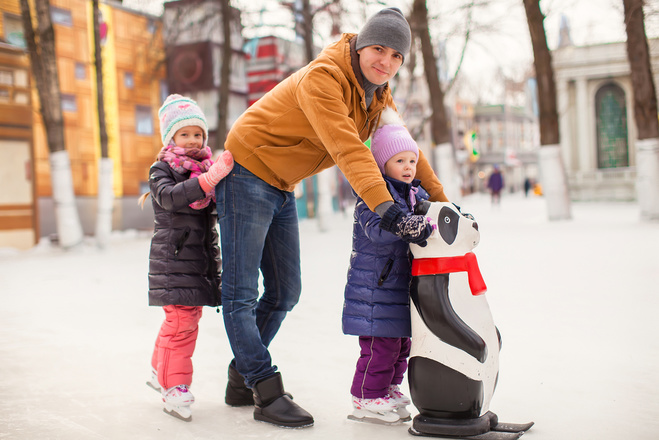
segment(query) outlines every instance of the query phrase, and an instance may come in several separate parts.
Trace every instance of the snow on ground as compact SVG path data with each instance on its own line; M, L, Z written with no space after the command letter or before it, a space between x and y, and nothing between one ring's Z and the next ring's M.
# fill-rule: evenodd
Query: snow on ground
M345 416L351 411L349 388L358 353L357 338L342 335L340 319L351 234L351 215L334 214L329 232L319 233L315 221L302 221L303 293L300 303L288 317L270 349L287 388L301 405L315 416L315 426L307 429L283 429L253 421L251 408L230 408L223 403L227 366L231 358L220 313L205 307L195 354L193 421L188 424L163 413L159 396L146 385L153 342L163 317L161 309L147 306L147 262L150 232L117 232L107 250L96 249L91 243L68 252L43 244L25 252L0 249L0 383L5 393L0 401L0 439L353 439L376 438L380 440L409 438L408 424L388 427L348 421ZM504 421L537 423L523 438L529 440L656 439L659 427L658 334L659 224L640 221L636 204L616 203L572 204L573 220L549 223L543 198L506 194L500 206L491 206L487 195L472 195L461 201L463 211L473 213L480 225L481 243L475 251L488 289L487 298L503 338L499 383L490 408Z

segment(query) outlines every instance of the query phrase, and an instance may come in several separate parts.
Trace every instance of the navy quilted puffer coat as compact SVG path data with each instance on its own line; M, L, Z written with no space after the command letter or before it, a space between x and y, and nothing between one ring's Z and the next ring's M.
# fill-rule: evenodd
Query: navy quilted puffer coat
M216 214L215 203L211 202L208 207L199 210L191 208L189 204L206 196L196 178L189 180L189 174L180 174L171 169L167 163L159 161L152 165L149 179L155 222L149 257L149 305L155 306L174 305L197 306L218 306L220 302L220 283L221 257L216 226Z
M345 299L342 318L343 332L350 335L384 337L411 337L409 290L411 278L411 257L408 250L408 244L393 234L379 228L380 217L369 209L361 198L358 197L354 211L353 246L345 291ZM409 184L385 176L385 180L396 204L407 214L413 211L410 201L410 191L413 187L417 189L416 200L427 200L429 195L419 185L419 179Z

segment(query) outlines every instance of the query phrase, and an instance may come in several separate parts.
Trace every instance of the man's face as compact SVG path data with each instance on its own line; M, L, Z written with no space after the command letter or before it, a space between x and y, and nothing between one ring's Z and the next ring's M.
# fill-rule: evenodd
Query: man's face
M360 55L359 63L362 73L367 80L372 83L378 85L382 85L395 76L403 62L403 55L399 52L389 47L378 45L373 45L362 48L356 52Z

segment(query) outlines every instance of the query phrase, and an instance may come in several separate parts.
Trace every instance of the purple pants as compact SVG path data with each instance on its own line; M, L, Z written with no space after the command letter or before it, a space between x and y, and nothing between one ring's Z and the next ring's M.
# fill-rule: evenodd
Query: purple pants
M351 389L351 394L356 397L369 399L383 397L388 393L388 389L391 384L401 385L407 366L407 359L410 353L411 343L410 338L394 338L359 336L359 343L361 349Z

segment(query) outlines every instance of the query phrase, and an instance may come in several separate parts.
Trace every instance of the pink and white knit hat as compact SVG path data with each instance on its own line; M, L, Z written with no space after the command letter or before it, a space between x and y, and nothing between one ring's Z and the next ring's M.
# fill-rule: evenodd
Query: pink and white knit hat
M189 98L177 94L173 94L168 96L159 111L160 131L163 145L167 146L172 138L179 129L188 126L197 126L203 129L204 135L204 148L208 141L208 128L205 116L195 101Z
M396 111L391 108L387 108L383 112L380 118L380 125L371 138L371 151L380 170L384 175L384 168L387 161L397 154L404 151L410 151L416 154L417 160L419 156L418 146L404 125L402 120Z

